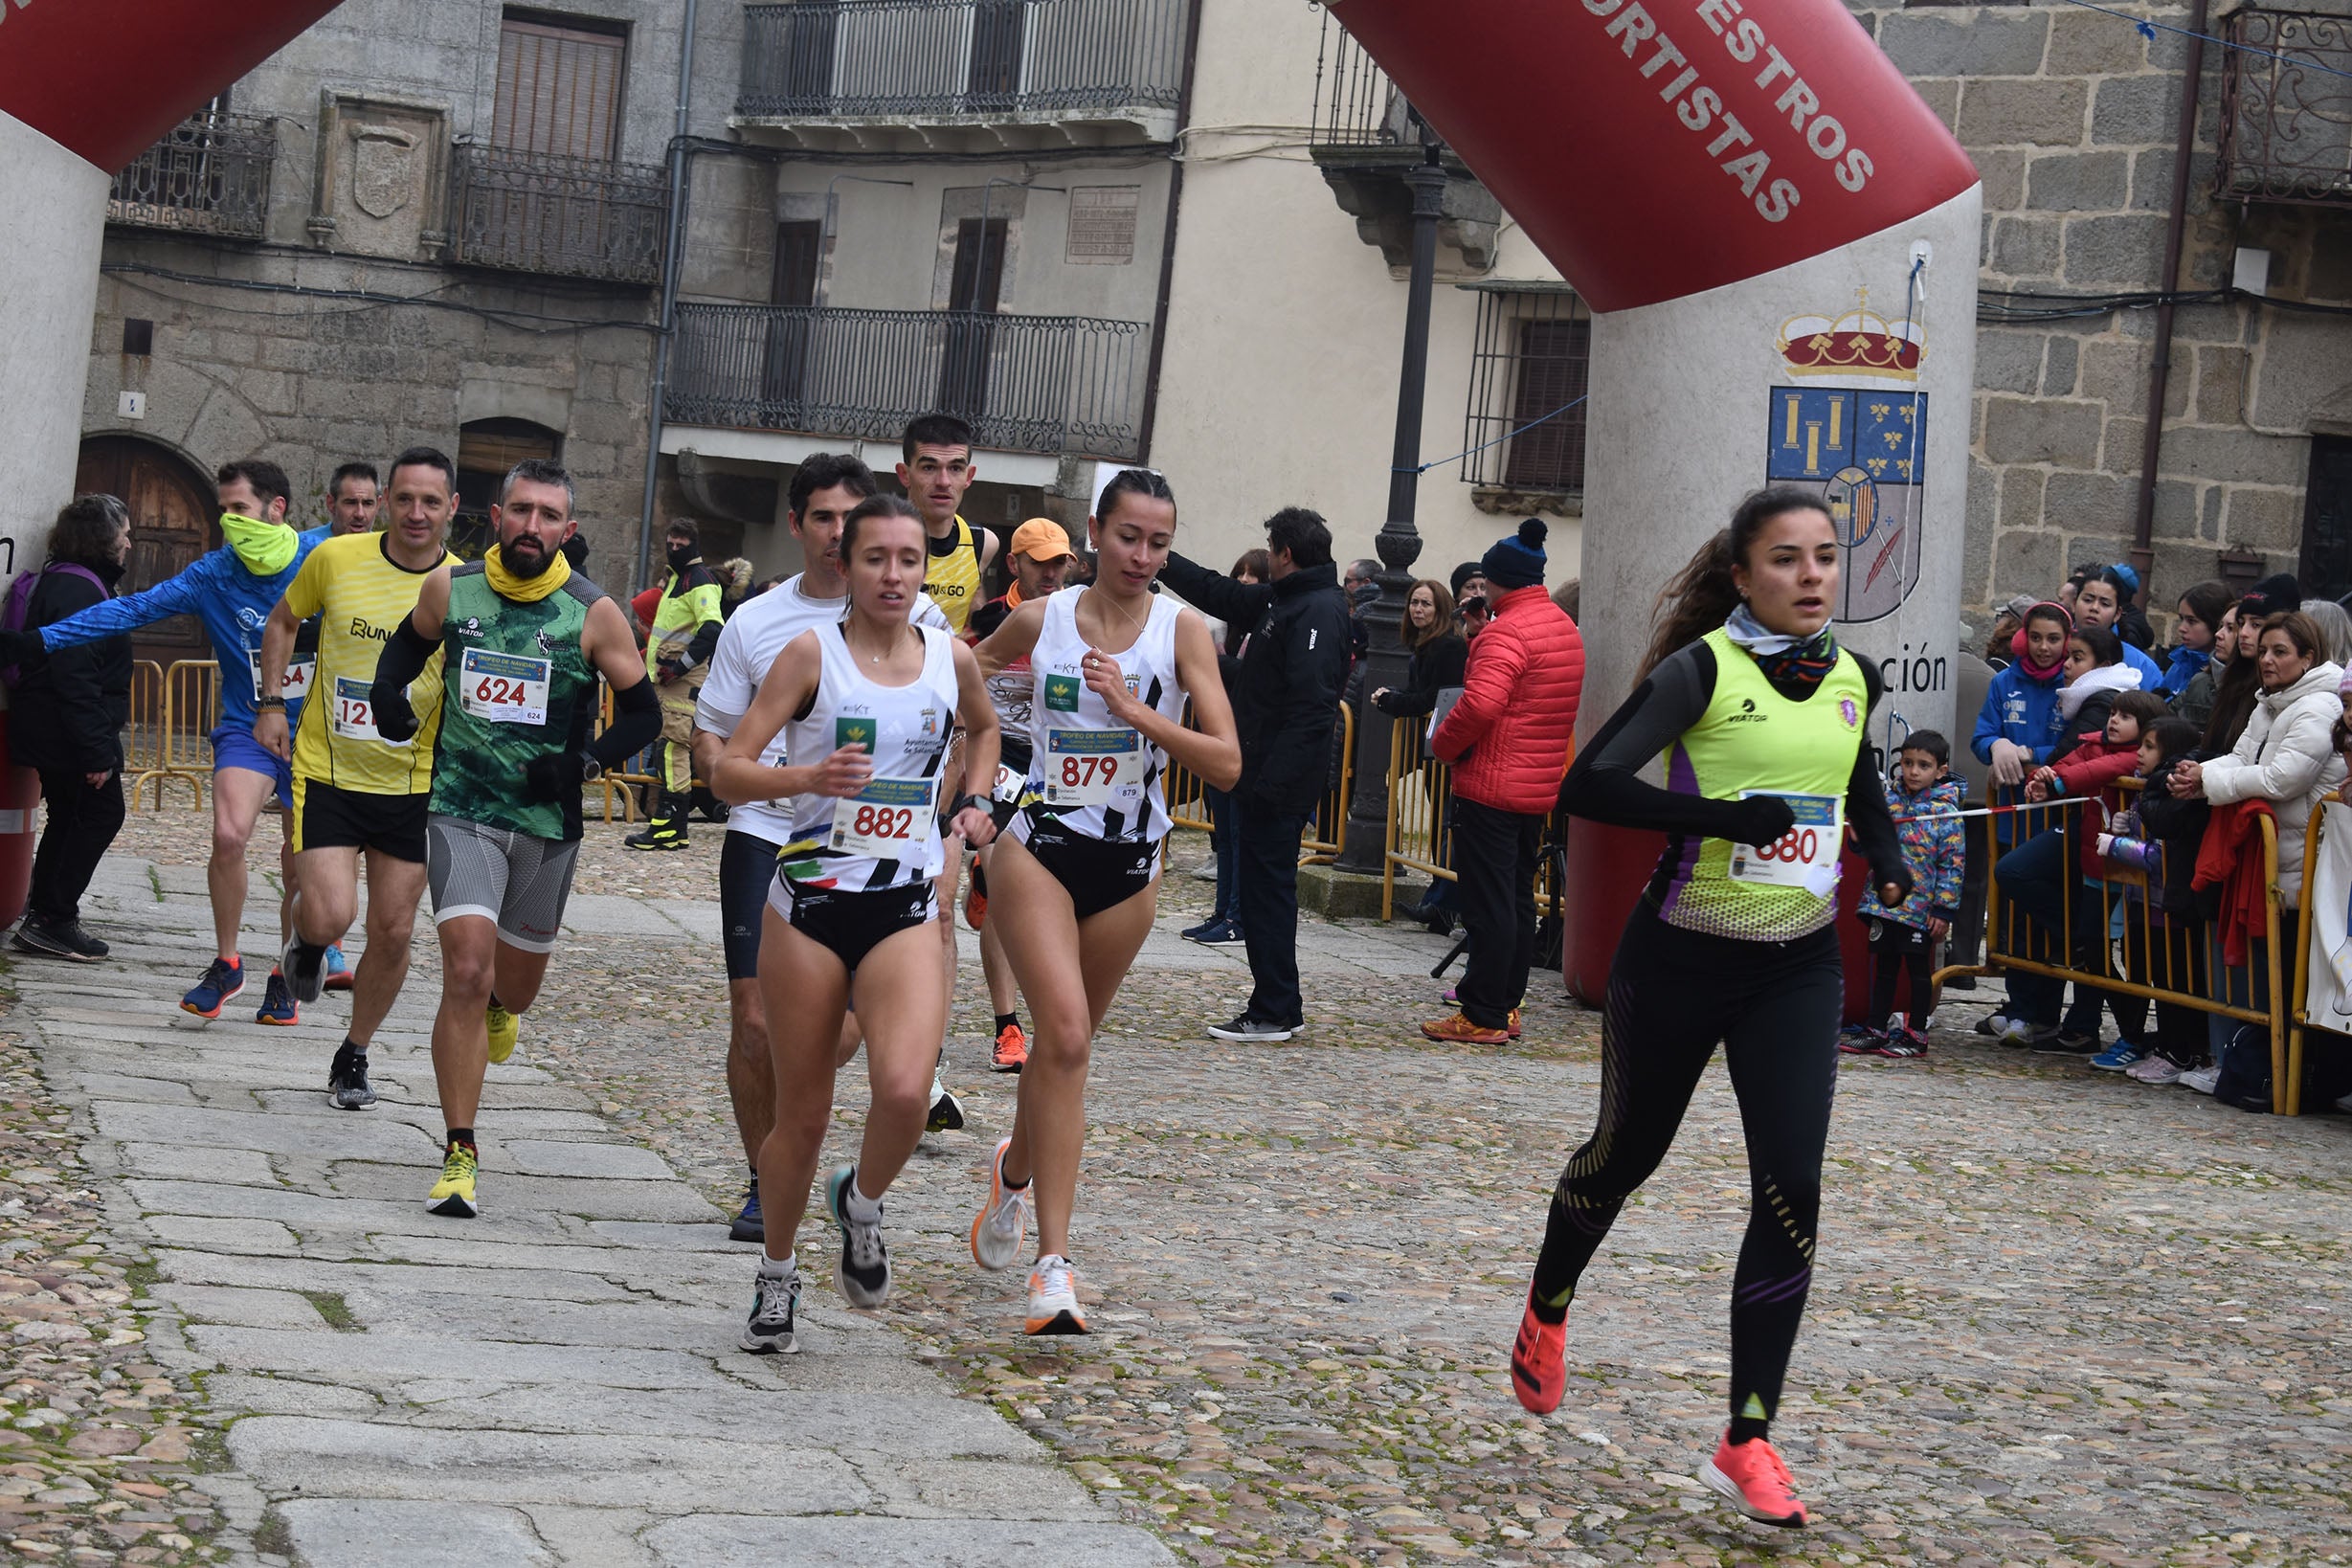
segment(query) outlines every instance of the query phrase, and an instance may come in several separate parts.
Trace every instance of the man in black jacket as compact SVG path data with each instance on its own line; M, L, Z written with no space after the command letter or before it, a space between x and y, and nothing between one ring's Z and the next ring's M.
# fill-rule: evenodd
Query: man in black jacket
M1209 1027L1212 1037L1241 1041L1286 1041L1304 1026L1296 956L1296 877L1302 830L1325 786L1337 708L1350 662L1350 613L1333 563L1331 534L1322 517L1308 509L1290 506L1266 520L1271 580L1262 585L1239 582L1172 552L1162 571L1161 582L1203 612L1247 631L1232 693L1243 756L1243 773L1234 793L1241 806L1239 870L1242 924L1254 983L1248 1004L1237 1019Z
M64 649L24 667L11 695L8 715L10 761L37 771L49 812L34 862L26 914L12 944L22 952L86 962L104 958L110 950L78 923L80 897L124 819L121 732L127 719L132 661L129 637L118 636ZM123 573L131 544L127 511L112 495L82 495L61 510L50 541L50 563L42 569L27 604L26 628L37 629L105 600Z

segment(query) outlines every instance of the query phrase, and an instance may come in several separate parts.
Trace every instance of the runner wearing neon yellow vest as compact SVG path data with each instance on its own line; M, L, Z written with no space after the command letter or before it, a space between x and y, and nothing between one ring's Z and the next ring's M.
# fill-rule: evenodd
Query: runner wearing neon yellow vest
M1623 936L1607 981L1599 1127L1560 1176L1512 1362L1514 1393L1531 1411L1550 1412L1564 1396L1567 1311L1582 1274L1625 1201L1663 1160L1710 1058L1722 1043L1747 1134L1754 1204L1732 1285L1730 1423L1700 1479L1750 1517L1789 1527L1806 1523L1806 1511L1768 1437L1808 1288L1845 988L1834 917L1845 829L1851 826L1885 903L1899 904L1912 886L1865 731L1879 684L1870 666L1839 646L1829 623L1841 562L1835 533L1819 492L1776 488L1752 495L1674 581L1642 683L1580 754L1562 791L1567 809L1596 821L1666 832L1669 845ZM1665 756L1665 787L1645 782L1640 771Z

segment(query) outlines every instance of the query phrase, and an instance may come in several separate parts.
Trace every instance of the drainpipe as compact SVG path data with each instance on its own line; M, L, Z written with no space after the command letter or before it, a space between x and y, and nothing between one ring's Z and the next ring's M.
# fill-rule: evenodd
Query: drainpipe
M650 580L650 555L667 371L674 334L679 278L683 258L687 175L689 113L698 0L684 0L680 68L673 136L669 147L669 220L666 228L654 368L649 389L648 439L635 571L631 581L633 591L644 588Z
M2163 266L2159 282L2162 299L2158 307L2131 557L2140 578L2142 601L2152 579L2152 541L2153 518L2175 319L2172 296L2177 289L2184 245L2191 160L2194 149L2208 0L2193 0L2178 119Z
M1186 168L1182 157L1174 155L1163 229L1162 251L1143 404L1139 423L1137 461L1147 464L1151 461L1170 308L1181 195ZM1176 146L1179 148L1190 123L1201 10L1208 0L1189 0L1183 58L1176 122Z

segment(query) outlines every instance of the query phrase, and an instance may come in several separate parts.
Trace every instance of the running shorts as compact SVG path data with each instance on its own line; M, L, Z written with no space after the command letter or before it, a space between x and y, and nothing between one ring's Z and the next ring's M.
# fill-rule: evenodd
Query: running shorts
M429 817L428 877L437 924L465 915L494 919L500 941L525 952L546 953L554 947L573 879L580 841L545 839L442 814Z
M1069 829L1055 816L1033 807L1024 807L1014 818L1009 830L1063 886L1071 898L1075 919L1082 921L1120 904L1151 886L1160 870L1160 840L1109 841Z
M874 947L901 930L925 925L937 918L938 908L934 884L927 880L884 889L862 891L809 887L776 875L769 898L771 905L791 926L834 952L852 974Z
M290 761L277 757L253 737L250 727L229 724L213 728L208 737L215 773L229 768L247 771L272 778L280 806L290 811L293 805L293 774Z
M377 851L414 864L426 862L426 822L429 797L426 794L376 795L342 789L297 773L293 780L292 846L295 851L344 846Z
M750 833L731 829L725 834L719 864L720 900L726 974L729 981L755 978L762 928L762 912L768 902L770 887L776 880L778 845Z

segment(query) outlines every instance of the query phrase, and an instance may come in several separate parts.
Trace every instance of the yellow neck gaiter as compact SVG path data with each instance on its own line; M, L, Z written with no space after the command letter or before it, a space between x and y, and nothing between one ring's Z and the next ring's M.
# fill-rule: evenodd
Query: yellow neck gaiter
M546 569L535 577L517 577L504 566L501 547L493 546L483 557L489 586L502 597L521 603L537 602L557 591L569 580L571 571L569 559L558 550Z
M256 576L273 577L292 562L298 550L298 533L292 526L233 512L224 512L219 522L223 534L239 562Z

